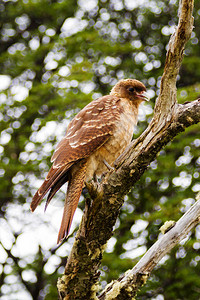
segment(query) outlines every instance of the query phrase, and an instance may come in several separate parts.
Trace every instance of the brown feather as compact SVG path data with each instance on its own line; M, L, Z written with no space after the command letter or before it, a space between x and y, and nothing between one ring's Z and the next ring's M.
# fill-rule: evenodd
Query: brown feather
M48 191L50 190L45 207L46 209L50 201L55 194L66 181L69 181L62 221L58 237L59 243L69 232L74 213L78 204L84 182L92 179L94 175L99 176L105 171L105 160L111 167L115 160L124 150L131 140L133 132L133 129L137 122L138 110L139 104L146 99L144 92L146 89L142 82L131 79L126 80L120 80L112 89L110 95L104 96L91 102L77 114L75 118L70 123L67 129L65 136L57 146L51 160L53 164L43 184L35 194L31 203L31 210L34 211L37 206Z
M66 173L52 186L47 198L45 205L45 208L44 210L45 212L51 200L56 193L62 186L63 185L69 180L68 176L68 172Z
M119 117L120 111L114 107L119 99L118 97L108 95L93 101L87 105L84 109L79 112L75 118L71 121L69 125L65 136L57 146L55 151L51 159L55 166L60 166L67 161L76 161L82 158L87 157L104 143L112 133L114 129L116 121Z
M86 172L87 161L82 161L76 165L76 170L69 181L66 197L65 202L62 220L59 232L58 237L57 243L60 243L64 237L68 235L71 225L74 214L77 207L82 190Z
M76 164L78 160L88 157L92 153L106 142L112 134L116 121L119 116L119 112L115 109L110 110L114 104L115 105L119 98L117 97L108 95L95 100L90 103L82 110L76 116L70 123L65 136L57 146L51 160L53 164L44 182L34 196L31 203L31 210L34 211L45 195L59 180L66 172L66 177L69 169L72 165ZM58 188L52 190L47 201L47 207L53 195L60 189ZM61 182L57 187L62 187Z
M46 194L49 190L63 175L63 174L67 172L72 163L71 163L56 169L52 166L45 180L42 185L35 194L32 200L30 207L32 212L34 211L41 201Z

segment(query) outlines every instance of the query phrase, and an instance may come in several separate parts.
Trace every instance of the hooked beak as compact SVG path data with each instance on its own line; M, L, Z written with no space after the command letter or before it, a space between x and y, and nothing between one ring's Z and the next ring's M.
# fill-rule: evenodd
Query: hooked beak
M147 92L143 91L141 93L137 93L138 98L139 98L144 101L149 101L150 99L150 97Z

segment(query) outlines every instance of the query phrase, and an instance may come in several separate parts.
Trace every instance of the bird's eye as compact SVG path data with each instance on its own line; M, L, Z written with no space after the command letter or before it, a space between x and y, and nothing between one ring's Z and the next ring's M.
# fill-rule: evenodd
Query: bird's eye
M129 89L130 92L134 92L135 89L132 87L130 88Z

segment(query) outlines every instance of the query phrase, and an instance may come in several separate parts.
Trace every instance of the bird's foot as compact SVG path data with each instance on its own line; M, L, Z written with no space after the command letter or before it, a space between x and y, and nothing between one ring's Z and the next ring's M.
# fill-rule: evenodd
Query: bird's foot
M93 179L85 183L88 191L90 195L96 195L98 190L99 190L100 184L100 183L97 178L93 178Z
M115 170L114 167L110 166L108 162L104 159L103 162L108 169L110 171L114 171Z

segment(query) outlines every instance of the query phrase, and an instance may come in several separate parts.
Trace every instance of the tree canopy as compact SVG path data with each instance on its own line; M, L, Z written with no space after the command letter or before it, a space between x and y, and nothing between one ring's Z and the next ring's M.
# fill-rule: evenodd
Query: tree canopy
M144 82L152 99L150 103L142 107L134 138L140 135L150 121L156 96L158 95L169 39L177 22L178 1L153 1L147 2L102 0L78 1L17 0L19 1L3 1L0 5L1 16L0 79L1 127L0 148L1 160L0 175L1 233L0 248L1 274L0 278L2 299L55 299L57 295L56 281L64 269L65 257L70 251L76 227L66 242L57 248L56 243L56 231L59 225L64 196L64 189L58 194L57 199L50 208L44 216L42 210L32 216L29 207L31 199L50 166L50 159L56 144L64 134L68 123L75 113L92 100L108 93L112 86L121 78L135 78ZM168 144L129 193L119 215L113 236L109 242L103 258L101 270L101 283L102 287L133 266L158 237L160 226L167 220L172 219L176 221L195 201L195 195L200 190L199 123L189 128ZM162 260L138 295L138 299L198 299L199 295L200 225L168 255ZM199 44L200 28L199 24L200 12L200 3L196 0L194 13L195 27L191 39L187 45L183 62L177 82L179 104L198 98L200 93L200 61ZM82 196L79 206L76 225L80 223L80 218L85 202ZM48 226L52 236L48 241L45 235ZM32 250L22 251L29 246ZM41 237L36 239L38 233Z

